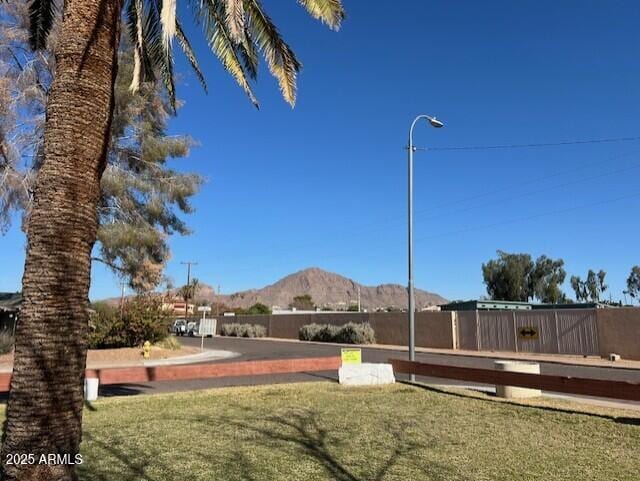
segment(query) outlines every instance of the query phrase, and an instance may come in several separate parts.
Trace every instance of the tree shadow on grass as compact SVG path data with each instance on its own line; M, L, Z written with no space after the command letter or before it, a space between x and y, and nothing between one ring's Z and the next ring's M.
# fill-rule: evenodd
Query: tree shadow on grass
M494 394L484 393L485 397L446 390L420 383L406 382L400 381L401 383L424 390L441 394L482 402L495 404L499 403L522 408L529 408L537 410L566 414L577 414L612 421L621 424L636 425L640 425L640 412L638 418L623 417L576 410L569 407L565 408L559 407L527 404L511 401L503 398L499 398Z
M84 441L92 444L93 457L107 462L101 465L86 457L83 458L83 464L79 465L77 469L80 480L93 481L159 481L171 480L192 481L196 479L183 470L179 470L174 466L161 462L157 453L150 450L145 451L138 443L128 443L124 440L115 440L104 441L89 433L84 432ZM148 471L152 466L156 472L162 473L159 475L152 475Z
M358 474L346 461L342 461L336 452L342 450L365 449L362 447L350 446L334 435L319 422L317 412L310 410L295 410L280 416L268 417L266 427L258 427L265 422L257 417L249 422L240 422L230 419L223 419L223 422L251 433L250 440L271 449L276 448L284 449L291 446L295 448L303 455L312 458L323 468L333 481L383 481L394 467L401 461L405 465L410 464L414 470L422 473L421 480L442 479L445 474L464 480L449 467L441 463L431 462L427 465L421 464L411 455L418 450L424 450L436 445L436 440L431 438L427 444L413 441L406 431L414 424L404 422L386 423L382 431L391 436L394 441L392 449L387 453L369 453L371 460L367 465L370 472L366 474ZM235 450L235 469L240 471L243 481L258 481L254 474L262 471L258 468L252 465L246 453L241 450Z

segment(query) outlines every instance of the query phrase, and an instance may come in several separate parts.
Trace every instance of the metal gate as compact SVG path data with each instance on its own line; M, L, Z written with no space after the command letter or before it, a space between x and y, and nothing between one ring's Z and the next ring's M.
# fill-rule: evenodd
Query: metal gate
M503 311L457 312L458 347L462 349L492 351L521 352L584 355L599 355L596 315L595 309L566 309L558 310Z

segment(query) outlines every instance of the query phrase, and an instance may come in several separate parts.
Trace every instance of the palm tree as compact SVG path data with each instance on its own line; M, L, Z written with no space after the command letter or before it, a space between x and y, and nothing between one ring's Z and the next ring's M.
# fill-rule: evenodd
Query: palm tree
M201 286L200 281L196 278L192 278L189 284L185 285L180 288L180 296L184 299L185 303L185 319L187 314L189 301L194 299Z
M177 14L176 0L64 0L56 50L56 72L48 102L43 151L44 159L34 188L32 209L27 229L27 248L23 282L23 303L16 335L14 367L2 448L3 480L74 480L76 476L73 465L6 464L7 455L16 453L74 455L78 453L82 430L83 386L88 334L88 294L90 282L91 251L96 239L97 207L100 197L100 180L104 170L113 109L118 47L123 20L135 48L135 73L131 88L135 91L141 82L153 80L157 72L173 100L174 93L172 43L175 38L203 84L204 78ZM259 53L279 83L284 99L293 106L296 98L296 76L302 66L267 14L260 0L190 0L187 6L202 29L210 48L257 106L250 82L257 74ZM58 7L60 0L32 0L30 4L31 30L30 43L35 50L46 46L48 35L59 16ZM337 30L345 15L340 0L298 0L313 17Z

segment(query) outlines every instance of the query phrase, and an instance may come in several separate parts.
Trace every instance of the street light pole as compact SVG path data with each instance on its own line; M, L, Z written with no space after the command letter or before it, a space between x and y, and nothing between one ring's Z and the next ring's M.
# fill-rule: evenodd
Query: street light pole
M415 308L413 262L413 160L415 149L413 142L413 131L418 121L422 119L427 120L434 128L440 128L445 125L434 117L426 115L419 115L414 120L411 125L409 132L408 149L408 312L409 334L408 338L409 350L409 361L415 361ZM411 382L415 382L415 375L411 374L410 378Z

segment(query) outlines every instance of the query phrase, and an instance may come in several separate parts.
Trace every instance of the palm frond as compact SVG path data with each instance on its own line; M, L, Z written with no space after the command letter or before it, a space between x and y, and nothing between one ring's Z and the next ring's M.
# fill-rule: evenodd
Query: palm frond
M327 25L332 29L339 30L341 24L345 17L345 13L341 0L297 0L309 13L313 17L321 21Z
M150 63L153 66L157 69L159 73L168 95L170 106L175 114L176 109L175 88L173 69L173 57L171 47L166 45L163 35L164 31L160 19L161 4L162 0L151 1L151 7L145 13L145 19L143 23L143 51L148 54Z
M143 35L142 22L143 8L141 0L129 0L127 7L127 14L125 20L130 39L132 43L134 51L134 63L133 74L130 89L133 92L137 92L143 79Z
M247 14L249 25L249 29L255 42L265 58L268 68L277 80L285 100L293 107L296 101L296 79L301 66L294 53L288 45L281 37L276 27L264 11L259 0L245 0L245 10Z
M29 6L30 26L30 33L29 40L31 47L35 50L45 49L49 34L52 28L55 15L57 11L57 6L55 0L32 0Z
M201 70L197 59L188 39L185 34L180 23L176 20L176 37L183 51L195 73L202 86L206 94L208 91L207 85L203 74Z
M254 104L259 106L248 79L256 79L259 64L258 53L262 55L271 73L277 80L284 99L293 107L296 101L297 89L297 76L302 66L288 44L284 41L275 25L265 12L260 0L189 0L198 23L202 23L205 37L212 51ZM133 43L136 47L134 56L136 76L133 84L152 76L154 69L159 73L167 90L173 108L175 104L175 89L173 75L172 37L176 36L184 53L206 92L207 86L194 52L176 16L176 0L128 0L129 6L127 20ZM297 0L311 15L336 30L340 27L345 15L341 0ZM34 5L55 0L32 0Z
M253 104L257 107L259 106L258 102L247 79L246 73L239 58L236 45L231 38L222 15L224 14L219 4L212 0L202 0L201 7L196 12L202 22L205 36L210 47L213 52L219 59L222 63L224 67L232 76L245 92Z
M239 44L244 40L245 24L245 13L243 0L224 0L225 20L226 26L228 30L230 38L237 44Z
M165 48L165 47L163 42L158 42L155 64L157 65L168 96L171 108L174 114L176 113L176 106L175 83L173 65L173 57L171 49Z
M176 14L177 4L176 0L162 0L162 5L160 15L160 20L162 27L162 37L165 49L169 49L171 46L173 38L176 32Z
M259 61L258 53L256 49L256 46L250 35L249 31L245 29L243 40L238 46L239 55L243 63L245 70L251 79L256 80L258 71Z

